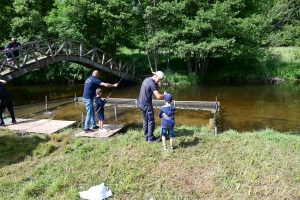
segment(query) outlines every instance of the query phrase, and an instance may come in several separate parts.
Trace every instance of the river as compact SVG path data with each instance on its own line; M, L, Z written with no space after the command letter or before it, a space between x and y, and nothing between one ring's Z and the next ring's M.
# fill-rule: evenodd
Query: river
M222 108L218 115L218 132L232 129L240 132L258 130L270 128L283 132L287 132L300 133L300 124L299 120L300 112L300 84L279 84L275 85L267 84L265 85L225 85L203 86L181 86L175 85L166 87L166 91L172 94L174 100L181 101L213 101L218 100ZM51 101L82 96L83 85L35 86L12 86L8 84L7 87L13 95L16 112L17 117L25 115L29 113L20 113L18 107L30 104L32 106L39 103L44 102L47 96L47 101ZM80 123L82 113L85 113L85 109L82 103L77 103L73 102L50 111L52 115L42 113L30 116L32 118L48 118L64 120L75 120ZM105 123L117 123L132 126L141 126L142 121L140 111L136 108L124 110L118 110L118 115L116 121L113 108L105 108L105 115L106 118ZM208 124L213 115L209 112L205 111L181 110L177 110L176 115L176 125L203 125ZM110 96L112 98L125 98L138 99L140 85L124 86L120 85ZM112 88L103 88L103 97L106 97L112 90ZM162 93L165 89L162 85L158 89ZM159 124L159 119L156 115L156 123ZM44 107L44 103L42 103L40 107ZM155 116L159 111L155 110Z

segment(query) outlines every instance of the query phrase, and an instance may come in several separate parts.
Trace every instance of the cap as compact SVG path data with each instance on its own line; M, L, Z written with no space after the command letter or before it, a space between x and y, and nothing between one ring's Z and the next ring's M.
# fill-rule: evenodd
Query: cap
M165 78L164 77L164 73L162 71L158 71L152 74L158 75L157 76L161 79Z
M166 101L170 101L171 103L172 99L172 95L170 94L166 94L164 97L165 102Z
M15 39L16 38L11 38L11 41L14 41Z

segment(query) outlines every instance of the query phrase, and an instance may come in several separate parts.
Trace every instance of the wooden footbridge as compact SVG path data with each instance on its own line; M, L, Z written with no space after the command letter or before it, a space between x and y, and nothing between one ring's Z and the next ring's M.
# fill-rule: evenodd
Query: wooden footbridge
M0 78L8 81L23 75L29 72L49 65L56 62L66 61L80 64L89 68L103 70L120 77L123 77L128 80L135 80L135 68L133 65L130 69L131 63L123 61L114 57L98 48L80 41L68 39L44 39L46 40L35 41L23 44L19 47L10 52L4 51L0 51L0 61L1 67ZM15 57L12 51L19 51L19 56ZM10 54L11 60L7 60L9 54ZM125 76L126 71L128 71Z

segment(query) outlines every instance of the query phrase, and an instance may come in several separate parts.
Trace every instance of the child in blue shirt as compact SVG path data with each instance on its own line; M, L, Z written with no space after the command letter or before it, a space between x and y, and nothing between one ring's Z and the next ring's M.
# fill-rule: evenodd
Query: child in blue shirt
M170 94L166 94L164 97L164 99L166 103L167 104L161 107L158 115L161 119L161 134L163 146L162 145L163 150L166 150L166 138L167 132L170 139L170 149L173 149L174 131L175 119L174 117L176 108L170 104L172 101L172 95Z
M103 129L104 119L104 106L106 103L108 99L108 97L102 100L101 98L102 92L103 91L99 88L97 89L96 90L96 95L95 99L96 107L96 113L98 114L99 124L99 131L102 132L107 132L108 130L104 128Z

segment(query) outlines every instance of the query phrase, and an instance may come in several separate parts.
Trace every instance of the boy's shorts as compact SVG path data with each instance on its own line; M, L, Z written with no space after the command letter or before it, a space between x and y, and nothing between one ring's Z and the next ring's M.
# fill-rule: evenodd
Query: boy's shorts
M98 113L98 119L102 121L104 121L104 113Z
M167 132L169 137L170 138L174 138L174 128L161 128L161 136L166 136Z

